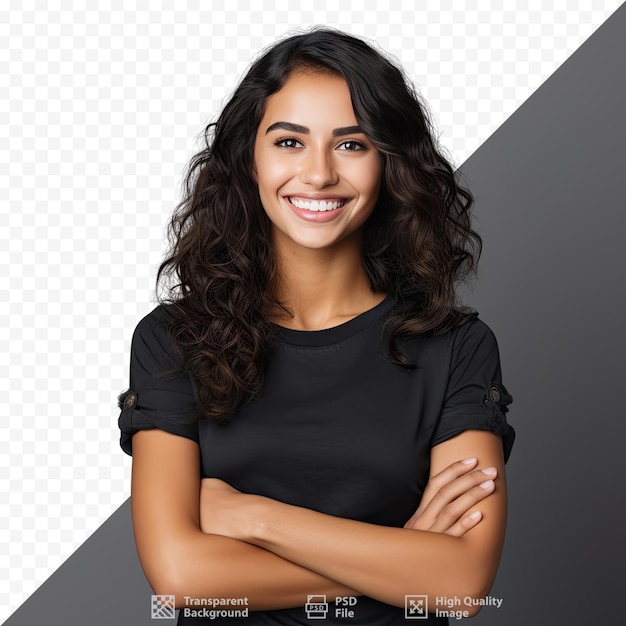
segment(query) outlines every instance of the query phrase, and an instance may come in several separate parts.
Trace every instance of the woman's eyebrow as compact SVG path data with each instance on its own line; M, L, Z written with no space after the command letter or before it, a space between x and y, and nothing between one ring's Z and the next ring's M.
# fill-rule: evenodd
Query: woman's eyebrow
M335 137L354 134L363 133L362 129L357 124L352 126L343 127L332 130L332 135Z
M274 123L267 128L266 134L278 129L281 129L302 134L310 134L310 129L307 127L289 122L281 121ZM332 131L333 137L336 137L363 132L359 125L355 125L351 126L337 128Z
M302 134L310 134L310 129L304 126L288 122L280 121L270 125L266 131L266 134L277 129L281 129Z

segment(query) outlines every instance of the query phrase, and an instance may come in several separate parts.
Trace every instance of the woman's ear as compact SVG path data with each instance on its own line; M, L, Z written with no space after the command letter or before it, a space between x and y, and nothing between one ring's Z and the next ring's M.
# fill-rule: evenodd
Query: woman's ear
M253 164L251 169L250 174L254 182L258 185L258 176L256 166L256 164Z

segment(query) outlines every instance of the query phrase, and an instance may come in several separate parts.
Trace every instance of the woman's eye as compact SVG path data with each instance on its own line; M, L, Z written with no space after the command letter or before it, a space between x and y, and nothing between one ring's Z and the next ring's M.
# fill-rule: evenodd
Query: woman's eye
M276 146L284 148L296 148L302 145L298 140L294 138L289 137L285 138L278 139L275 143Z
M339 147L340 150L349 151L357 151L364 150L366 146L360 142L353 140L349 140L351 141L346 141L342 143Z

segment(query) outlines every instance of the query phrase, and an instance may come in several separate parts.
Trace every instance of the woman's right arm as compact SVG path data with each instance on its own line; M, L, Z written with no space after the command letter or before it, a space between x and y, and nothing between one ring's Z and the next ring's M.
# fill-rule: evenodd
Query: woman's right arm
M249 610L268 610L303 606L309 594L323 594L329 597L359 595L342 585L255 546L218 535L206 534L201 531L199 516L200 486L200 447L192 440L157 429L139 431L133 435L133 452L131 502L134 533L139 559L148 580L155 593L176 595L176 607L184 606L184 596L199 598L247 598Z

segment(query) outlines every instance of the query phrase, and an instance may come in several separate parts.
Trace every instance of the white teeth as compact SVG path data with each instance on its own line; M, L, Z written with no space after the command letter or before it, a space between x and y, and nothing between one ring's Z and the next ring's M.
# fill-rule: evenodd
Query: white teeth
M300 209L318 212L319 211L325 211L334 210L342 206L346 201L334 202L330 202L323 200L302 201L290 197L289 200L293 205Z

